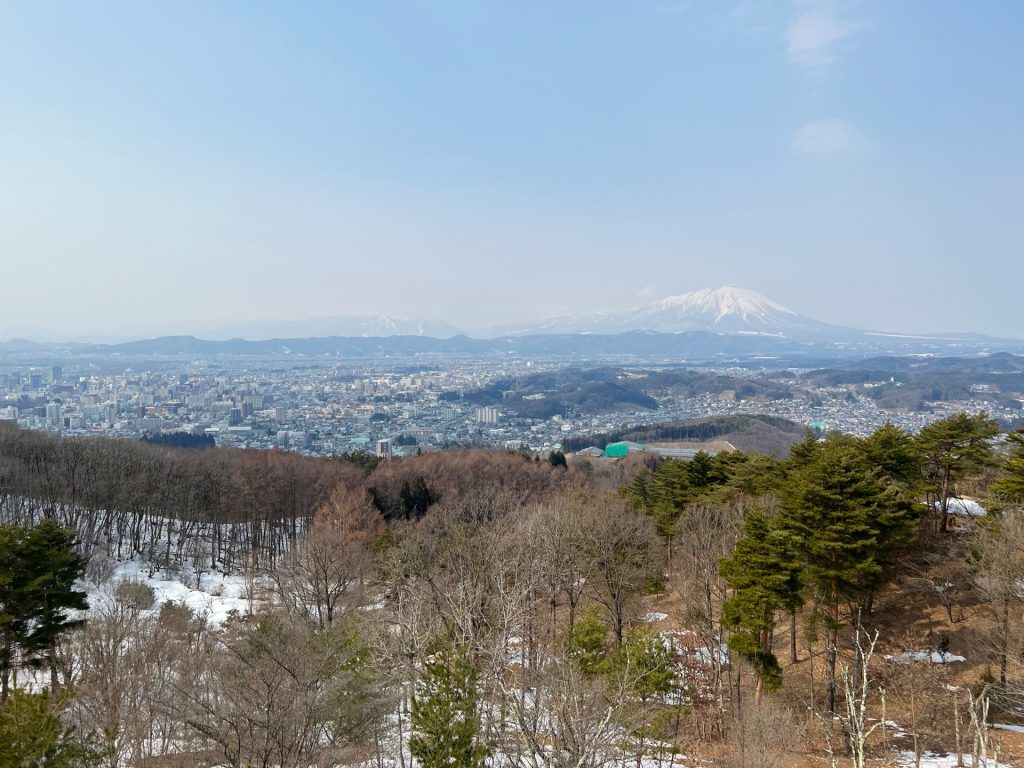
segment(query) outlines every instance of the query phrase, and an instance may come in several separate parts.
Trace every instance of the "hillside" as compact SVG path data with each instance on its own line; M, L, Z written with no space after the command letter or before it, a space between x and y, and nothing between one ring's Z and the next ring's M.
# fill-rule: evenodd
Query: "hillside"
M285 767L429 766L421 745L458 739L487 768L534 765L701 765L743 768L756 753L759 768L820 765L829 752L865 749L863 766L912 765L913 752L998 751L1002 766L1024 766L1022 735L1011 729L1023 722L1024 514L1009 501L1024 497L1024 444L1002 458L991 454L992 421L964 415L913 438L889 426L866 438L801 439L785 459L739 450L680 461L636 457L584 466L509 452L459 451L384 461L321 460L251 451L193 450L102 439L70 440L0 428L0 584L14 653L0 662L18 685L74 692L49 714L65 721L64 743L89 751L101 744L117 768L259 764ZM84 625L59 625L60 645L42 646L33 639L48 615L33 584L69 578L68 570L44 574L57 561L78 568L76 585L90 602ZM649 440L733 440L771 430L795 440L797 424L751 417L683 422L641 432ZM1002 499L1000 517L948 518L912 500L941 490ZM981 441L944 486L928 466L946 454L934 438ZM868 686L858 690L850 672L876 631L877 647L864 651ZM34 694L4 689L0 712ZM866 719L845 704L847 693L864 699ZM881 718L887 723L860 742L854 736ZM38 572L42 581L19 581L17 574Z

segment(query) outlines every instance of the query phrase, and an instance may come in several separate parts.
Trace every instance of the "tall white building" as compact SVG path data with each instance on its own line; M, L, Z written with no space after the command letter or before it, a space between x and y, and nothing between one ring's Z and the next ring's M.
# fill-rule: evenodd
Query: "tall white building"
M477 423L486 424L493 424L497 423L499 414L497 406L487 406L485 407L478 407L475 411L475 419Z

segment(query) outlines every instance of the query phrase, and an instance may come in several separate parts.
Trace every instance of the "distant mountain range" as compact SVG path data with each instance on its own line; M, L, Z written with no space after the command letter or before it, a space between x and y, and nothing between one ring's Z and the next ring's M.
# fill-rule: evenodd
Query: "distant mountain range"
M40 343L18 339L0 343L0 356L26 358L69 355L176 356L234 355L253 356L355 356L446 354L478 355L515 353L520 355L575 357L630 356L717 360L762 357L789 359L859 357L881 354L969 354L1024 351L1024 342L966 333L922 335L880 333L828 324L800 314L750 289L727 286L671 296L630 311L557 317L543 322L492 329L471 338L447 323L423 320L400 320L380 315L346 316L307 321L247 325L246 336L267 339L258 341L237 338L221 341L202 340L193 336L176 336L112 344Z
M462 330L447 322L430 319L401 319L381 314L343 315L301 320L247 321L231 324L221 324L202 329L202 335L217 338L239 338L252 339L324 337L332 336L359 337L421 336L436 338L448 338L462 334Z

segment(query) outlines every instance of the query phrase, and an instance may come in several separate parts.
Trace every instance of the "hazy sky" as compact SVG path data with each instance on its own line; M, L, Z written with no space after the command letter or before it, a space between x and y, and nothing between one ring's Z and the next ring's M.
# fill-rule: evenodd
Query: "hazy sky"
M247 319L295 319L369 312L442 318L469 328L595 309L624 309L670 294L731 283L753 288L802 313L833 323L903 331L969 330L1024 338L1024 3L929 0L889 2L603 0L240 2L22 2L0 2L0 339L48 328L59 336L176 334Z

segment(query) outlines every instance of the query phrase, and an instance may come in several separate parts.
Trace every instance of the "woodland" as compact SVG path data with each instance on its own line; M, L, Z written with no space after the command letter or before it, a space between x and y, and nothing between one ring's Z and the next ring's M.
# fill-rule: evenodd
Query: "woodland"
M1024 668L1024 433L1005 434L985 415L956 414L909 435L888 424L866 438L807 435L783 457L740 451L679 461L638 454L617 461L479 451L435 453L380 462L353 456L317 460L279 451L193 450L127 440L67 439L5 426L0 432L0 768L41 766L295 768L357 766L496 766L570 768L681 766L926 765L1024 765ZM155 579L176 579L195 588L234 578L245 606L220 618L155 594ZM988 514L965 515L965 498L981 501Z

